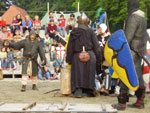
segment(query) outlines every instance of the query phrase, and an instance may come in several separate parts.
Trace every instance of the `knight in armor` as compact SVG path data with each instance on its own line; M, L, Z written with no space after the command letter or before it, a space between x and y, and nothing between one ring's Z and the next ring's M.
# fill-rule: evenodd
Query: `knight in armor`
M129 105L129 107L138 108L142 109L143 107L144 109L144 102L145 92L145 88L143 79L142 68L141 64L142 58L138 55L139 53L140 55L144 56L146 53L146 38L147 34L146 30L147 26L147 22L145 18L144 13L143 11L139 10L139 0L128 0L128 6L127 4L128 10L128 16L126 22L125 29L125 33L128 43L130 47L134 62L136 70L138 77L139 83L139 87L135 94L137 98L136 102L133 104ZM125 110L126 107L126 103L129 101L128 90L127 86L122 82L120 84L120 94L118 97L118 104L111 105L115 108L119 110ZM138 53L138 54L136 52L135 51L139 52Z
M93 97L94 95L93 91L95 86L95 78L96 62L101 63L101 53L100 46L98 42L98 40L93 30L88 27L88 17L84 14L86 13L82 13L82 14L79 18L79 24L78 28L74 28L71 33L70 36L67 48L67 55L66 59L67 63L71 64L71 90L75 97L82 97L84 96ZM79 53L83 50L83 46L85 47L85 51L87 51L90 55L90 60L85 63L81 62L78 57Z
M38 65L37 61L38 53L41 59L42 65L45 65L46 64L46 60L45 56L44 51L40 42L36 39L36 35L34 31L31 31L29 35L29 38L25 39L15 43L13 43L6 41L4 42L4 46L7 47L14 48L15 50L19 50L23 49L23 56L22 60L23 58L22 69L22 87L21 91L24 92L26 91L26 87L27 83L28 75L31 76L32 74L32 89L34 90L38 90L36 86L37 82L38 69Z

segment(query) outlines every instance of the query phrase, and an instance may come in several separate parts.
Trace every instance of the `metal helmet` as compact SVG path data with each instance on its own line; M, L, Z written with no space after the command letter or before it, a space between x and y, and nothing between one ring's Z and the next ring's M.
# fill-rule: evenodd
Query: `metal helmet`
M78 23L81 24L87 24L88 23L88 19L87 15L83 12L79 18Z

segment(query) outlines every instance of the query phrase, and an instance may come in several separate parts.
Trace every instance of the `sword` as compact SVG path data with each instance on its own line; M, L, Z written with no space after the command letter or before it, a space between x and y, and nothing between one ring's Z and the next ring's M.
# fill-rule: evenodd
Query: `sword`
M150 64L148 60L142 55L137 51L135 49L131 48L132 51L134 52L144 60L149 67L150 65Z

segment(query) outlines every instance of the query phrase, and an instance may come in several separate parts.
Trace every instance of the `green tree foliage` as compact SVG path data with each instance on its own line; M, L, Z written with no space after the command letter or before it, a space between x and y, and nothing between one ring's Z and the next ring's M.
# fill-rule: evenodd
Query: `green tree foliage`
M115 30L123 28L123 26L124 22L127 17L127 0L13 0L15 5L20 7L26 10L27 11L35 11L33 12L28 12L32 18L36 15L39 15L41 19L45 14L45 13L47 10L47 2L51 3L50 4L50 10L53 11L77 11L78 2L80 2L80 10L81 12L84 11L89 15L93 22L95 21L96 13L96 12L100 7L104 9L103 10L102 12L106 11L108 16L109 24L111 32L114 32ZM140 9L142 9L146 14L148 21L148 26L150 27L150 6L150 0L140 0ZM0 8L3 10L6 4L3 4L1 1L0 3ZM90 12L87 12L85 11L89 11ZM46 11L45 12L41 12L44 11ZM2 0L4 1L6 0ZM38 12L35 12L36 11Z

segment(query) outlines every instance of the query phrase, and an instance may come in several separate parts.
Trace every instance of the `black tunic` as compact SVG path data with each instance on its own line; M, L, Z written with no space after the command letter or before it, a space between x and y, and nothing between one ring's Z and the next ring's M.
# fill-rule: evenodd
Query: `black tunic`
M67 49L67 55L66 59L67 63L71 64L71 88L73 93L76 89L76 88L93 89L95 85L94 83L95 77L96 65L96 61L99 63L101 63L101 53L99 44L95 34L94 33L91 29L89 29L75 28L71 33L69 40L68 46ZM91 60L86 63L79 62L78 55L82 50L83 46L85 46L85 50L89 52L91 58L89 59Z
M27 69L29 62L29 60L25 58L30 58L37 59L38 55L38 53L41 59L41 61L44 61L46 65L46 60L43 48L42 47L40 41L36 40L32 41L29 39L24 39L24 40L14 43L10 43L10 46L8 46L17 50L19 50L23 49L23 57L26 57L23 59L22 70L22 74L27 74ZM32 76L34 76L38 75L38 66L35 61L32 60Z

